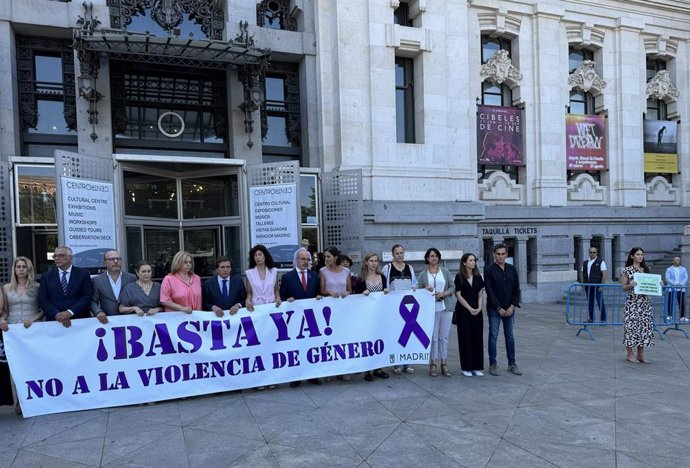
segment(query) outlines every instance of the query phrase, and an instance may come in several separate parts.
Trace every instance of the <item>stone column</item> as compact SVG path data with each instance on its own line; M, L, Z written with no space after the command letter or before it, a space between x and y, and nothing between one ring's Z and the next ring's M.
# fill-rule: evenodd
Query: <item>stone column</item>
M603 259L606 264L608 272L607 275L607 282L612 282L613 278L613 267L612 244L612 237L606 236L603 239L602 251L599 252L599 254Z
M527 272L527 237L518 237L516 240L516 265L514 265L517 269L519 277L521 287L528 283Z
M539 45L539 52L534 56L532 94L539 97L533 103L528 105L526 114L532 135L530 139L534 144L536 169L532 186L534 190L534 203L539 206L566 206L567 196L566 163L564 152L565 138L565 106L567 102L564 92L566 80L563 67L556 64L567 63L567 46L560 22L565 10L543 2L537 2L534 6L532 37L525 40Z
M19 140L21 131L18 117L17 86L15 44L14 35L9 21L0 21L0 82L5 83L5 87L0 93L0 159L6 160L8 156L18 155L20 151L20 145Z
M608 125L610 147L609 152L610 205L615 206L638 207L646 206L646 188L643 169L643 132L641 115L646 110L645 87L645 69L642 65L646 58L640 34L644 25L642 21L626 17L620 17L613 31L616 55L614 59L618 67L617 73L611 77L611 89L607 91Z

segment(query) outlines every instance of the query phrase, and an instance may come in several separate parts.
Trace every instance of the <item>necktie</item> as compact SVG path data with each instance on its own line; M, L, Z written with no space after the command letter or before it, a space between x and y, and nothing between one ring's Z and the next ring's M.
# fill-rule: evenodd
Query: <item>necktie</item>
M227 284L228 280L227 279L223 279L222 282L222 292L223 300L226 301L227 301L228 297L228 289Z
M60 282L62 290L64 295L67 295L68 284L67 281L67 273L66 271L62 271L62 277Z
M305 274L305 270L302 270L301 273L301 283L304 291L306 292L307 290L307 282Z

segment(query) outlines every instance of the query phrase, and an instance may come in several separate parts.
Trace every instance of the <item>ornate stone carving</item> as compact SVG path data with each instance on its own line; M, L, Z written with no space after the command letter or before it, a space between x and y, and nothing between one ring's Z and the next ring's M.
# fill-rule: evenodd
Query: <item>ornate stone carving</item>
M568 201L578 204L604 204L606 201L606 196L605 189L589 174L585 173L581 173L568 183L567 192Z
M490 203L495 202L503 204L519 204L524 197L524 186L518 184L511 179L509 175L501 171L495 171L490 173L486 179L480 183L478 187L480 200Z
M269 26L273 26L274 22L277 23L280 29L292 31L297 31L297 21L296 14L298 9L296 7L291 9L289 0L262 0L257 6L257 25L261 27Z
M677 204L678 200L677 198L679 190L670 183L662 176L656 176L647 183L646 182L647 194L647 202L651 204Z
M651 98L668 101L669 100L675 101L679 96L679 92L671 80L667 70L661 70L647 83L646 92L647 99Z
M190 19L199 24L203 33L210 39L222 39L225 21L220 0L106 0L110 11L111 27L124 30L131 22L133 16L149 14L151 18L166 31L170 33L184 21L184 13L188 14Z
M513 65L507 51L502 49L496 52L481 68L480 75L483 80L499 84L506 83L512 87L518 85L522 78L522 75L517 67Z
M589 92L592 90L602 93L608 83L600 78L594 69L595 62L590 60L584 60L573 73L569 75L568 80L569 89L577 88L585 92Z

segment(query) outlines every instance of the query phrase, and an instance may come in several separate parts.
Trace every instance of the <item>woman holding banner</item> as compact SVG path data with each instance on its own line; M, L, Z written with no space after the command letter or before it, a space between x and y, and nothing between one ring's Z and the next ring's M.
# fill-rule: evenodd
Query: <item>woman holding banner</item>
M648 363L644 353L644 348L654 344L653 335L653 314L649 296L634 293L634 289L637 283L634 279L634 273L649 273L650 269L645 262L643 249L635 246L629 253L624 270L620 276L620 280L623 290L628 292L624 308L624 335L623 344L626 348L627 354L626 360L633 363ZM633 353L633 348L637 347L637 357Z
M165 311L181 311L186 313L190 313L194 310L202 310L202 290L200 277L193 272L193 262L191 254L186 251L180 251L175 254L171 263L171 272L164 278L161 286L160 299L161 306L165 307Z
M483 321L482 310L484 282L476 265L477 257L471 253L465 253L460 259L460 270L454 280L457 302L455 310L455 315L457 322L457 330L462 374L467 377L476 376L483 376L484 361L483 348Z
M120 304L118 309L121 314L135 313L139 316L149 315L153 315L160 311L160 295L161 285L151 280L153 268L151 264L145 260L140 260L136 265L135 272L137 276L137 281L127 284L123 289L120 299Z
M391 250L393 258L393 262L388 264L383 268L382 273L386 278L388 286L391 291L415 289L417 284L416 279L412 265L405 263L405 254L403 246L399 244L394 244ZM413 374L415 369L407 365L401 366L394 366L392 371L396 374L403 372Z
M352 290L351 275L349 270L341 265L340 254L339 250L335 246L330 246L324 252L325 266L319 270L320 286L322 296L326 297L329 296L335 298L344 298L348 296ZM337 376L344 381L350 381L352 377L348 374ZM325 381L330 381L330 377L326 377Z
M35 322L42 319L44 315L38 306L38 284L34 279L34 268L30 259L21 256L14 259L12 274L9 284L5 284L2 288L3 293L1 299L0 329L7 333L9 329L8 324L23 323L24 327L28 328ZM7 388L0 389L0 404L13 404L12 390L15 383L10 384L9 370L1 369L0 373L7 374L3 375L3 379L7 384ZM18 400L14 409L18 416L22 412ZM0 352L5 368L7 365L4 356L4 346Z
M245 305L250 312L254 311L254 305L275 303L277 308L281 305L281 301L279 291L279 282L277 278L278 271L270 253L264 245L259 244L251 248L249 255L249 269L245 271L247 280L246 287L247 293Z
M388 291L386 278L381 272L379 268L379 261L378 256L374 253L367 253L362 264L361 271L356 284L355 293L367 296L372 292L382 292L387 295ZM372 371L366 371L364 378L368 381L374 381L374 376L385 379L390 377L383 369L379 368Z
M437 376L436 360L440 358L441 372L446 378L451 376L447 363L448 351L448 339L455 302L454 294L455 288L449 271L440 265L441 257L440 251L435 248L429 248L426 252L424 258L428 267L417 276L417 283L420 288L424 288L434 293L436 304L436 309L430 355L430 363L429 374L433 377Z

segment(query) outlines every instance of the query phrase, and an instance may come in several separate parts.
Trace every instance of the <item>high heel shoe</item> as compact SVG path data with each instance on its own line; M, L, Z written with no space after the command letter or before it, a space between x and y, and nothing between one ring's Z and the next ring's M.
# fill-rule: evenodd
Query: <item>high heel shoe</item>
M449 371L448 366L447 364L441 364L441 372L444 376L449 377L452 375Z
M431 377L435 377L438 375L437 372L437 366L434 364L430 364L429 373L429 374Z

